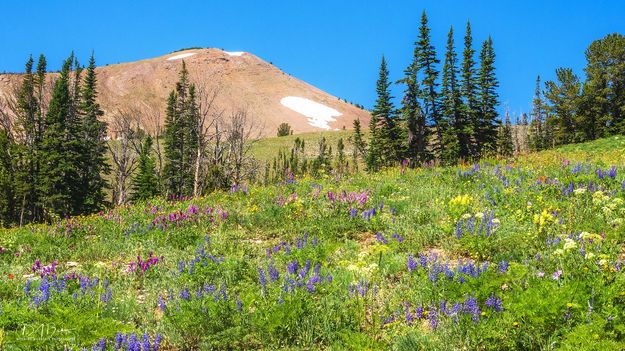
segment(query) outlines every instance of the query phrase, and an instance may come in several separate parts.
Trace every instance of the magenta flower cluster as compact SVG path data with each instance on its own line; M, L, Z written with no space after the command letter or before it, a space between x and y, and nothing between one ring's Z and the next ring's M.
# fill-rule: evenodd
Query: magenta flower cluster
M147 270L156 265L164 260L164 256L156 257L150 250L148 258L143 260L139 254L136 260L129 262L127 272L132 273L130 272L135 272L141 274L145 274Z

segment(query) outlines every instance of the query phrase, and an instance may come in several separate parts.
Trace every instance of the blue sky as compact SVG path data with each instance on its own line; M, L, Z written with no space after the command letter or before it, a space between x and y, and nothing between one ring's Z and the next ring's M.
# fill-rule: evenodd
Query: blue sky
M625 33L625 1L612 0L578 1L544 1L536 0L514 1L447 0L377 1L358 0L210 1L55 1L37 0L24 3L16 1L4 3L1 10L6 14L0 22L0 71L21 71L28 55L46 54L51 69L56 69L71 50L75 50L84 63L91 51L95 51L98 64L117 63L159 56L184 47L200 46L251 52L289 73L339 97L371 107L375 99L375 82L381 54L386 56L393 79L399 79L410 60L422 10L427 11L438 56L442 61L445 41L450 25L454 26L457 47L460 53L466 20L471 19L476 47L491 34L497 55L496 66L500 81L501 111L507 106L513 114L529 110L536 76L553 79L555 68L562 66L572 67L578 74L583 74L585 49L591 41L613 32ZM402 93L399 87L394 90L397 97Z

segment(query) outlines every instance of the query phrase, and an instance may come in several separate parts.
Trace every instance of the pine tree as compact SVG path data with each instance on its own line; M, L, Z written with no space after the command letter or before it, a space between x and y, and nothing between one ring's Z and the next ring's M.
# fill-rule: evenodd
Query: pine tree
M181 138L181 131L179 111L176 107L177 95L175 91L171 91L167 103L164 136L164 159L163 178L164 192L168 195L180 195L182 190L182 179L181 181L182 169Z
M587 131L587 139L593 139L616 134L625 134L625 35L614 33L592 42L585 52L587 63L585 68L586 80L583 88L582 111L582 123Z
M0 227L7 227L17 222L18 218L18 211L16 206L18 202L16 191L16 182L15 169L16 167L14 154L16 147L15 143L8 131L0 128Z
M353 122L353 163L355 171L359 170L358 169L358 163L360 159L364 159L366 156L366 143L362 134L361 125L360 119L355 119Z
M105 189L109 186L105 178L110 172L110 167L107 162L106 156L107 150L105 138L107 125L98 119L104 114L97 102L97 90L96 86L97 80L94 54L92 54L87 68L83 86L81 90L80 101L81 156L80 175L81 207L81 213L91 213L101 210L105 204Z
M175 195L188 196L193 195L195 190L194 183L197 166L195 161L201 156L201 148L202 144L198 110L195 86L189 83L186 65L183 60L179 79L174 90L170 93L167 104L164 138L164 147L165 163L163 171L164 192L168 195ZM214 169L208 173L218 171Z
M385 119L392 114L393 108L389 88L388 74L389 74L384 56L383 55L381 62L378 79L376 85L377 100L371 115L370 126L370 135L369 148L367 154L367 169L371 171L376 171L381 167L384 161L382 157L385 146L385 131L384 129Z
M554 144L559 145L583 140L583 129L577 125L577 109L578 109L581 84L579 79L570 68L558 68L556 71L557 82L549 81L545 83L546 88L545 95L550 104L551 115L555 124L554 137Z
M340 173L344 173L346 169L346 164L345 151L344 153L345 146L342 138L339 138L338 142L337 143L337 169L338 169Z
M514 153L514 148L515 150L512 134L512 129L511 120L508 111L506 111L504 123L499 127L498 134L497 147L499 155L506 157L511 157Z
M498 104L498 94L496 90L498 86L498 81L495 75L495 69L494 65L495 57L495 53L492 44L492 40L490 37L483 43L480 55L480 67L478 75L478 85L479 93L478 97L479 109L479 120L477 132L478 151L481 156L496 151L496 143L498 127L499 127L498 114L496 108Z
M16 134L19 142L14 150L17 163L15 170L15 174L16 195L19 205L19 223L30 222L34 220L40 212L37 206L40 201L36 187L38 157L39 155L37 141L37 126L38 102L35 95L35 76L33 73L33 60L30 56L25 67L25 72L18 92L17 103Z
M427 149L429 133L425 114L423 113L419 99L421 95L420 87L418 78L419 66L419 52L417 43L415 43L415 48L413 52L413 59L410 65L404 71L404 78L398 82L405 84L404 95L402 99L402 105L401 112L407 128L407 136L406 155L412 167L414 167L418 164L427 161L429 157Z
M136 176L133 179L133 192L134 190L133 198L139 200L148 199L157 196L159 193L158 180L156 176L156 168L155 163L151 156L153 144L152 138L147 134L139 151L139 156L137 172Z
M477 132L479 130L478 103L478 87L474 57L475 51L472 46L473 42L470 22L467 22L466 31L464 41L463 61L461 71L461 93L463 101L462 112L464 121L466 121L466 130L468 137L468 152L471 157L477 157L479 153L478 137Z
M76 156L71 148L72 142L68 128L71 107L70 82L70 71L73 60L73 55L64 62L59 77L55 83L45 121L46 127L42 137L41 150L41 181L38 185L45 196L43 203L48 215L64 216L73 214L72 192L71 192L78 177L78 171L74 162Z
M546 146L545 139L545 120L542 95L541 94L541 80L539 75L536 80L536 83L534 95L532 102L532 113L530 127L529 144L531 151L538 151L543 150Z
M461 97L457 80L458 69L453 37L453 28L450 28L448 35L444 65L442 71L441 98L441 108L442 112L441 125L441 130L442 142L444 146L442 150L441 159L445 164L452 164L458 161L459 158L466 158L468 155L468 140L462 113L462 104Z
M188 90L188 97L185 105L183 127L184 138L183 153L183 168L185 172L183 193L191 195L194 194L194 186L196 166L196 160L202 157L200 121L200 117L198 107L196 101L196 89L194 84L190 84Z
M436 57L435 47L431 44L430 31L425 10L422 14L418 40L416 44L416 54L418 58L418 71L422 73L423 78L420 85L421 89L419 95L422 101L422 110L425 120L432 123L435 131L435 138L433 147L435 156L440 158L443 151L444 146L442 142L442 128L440 114L439 99L437 89L438 72L435 66L440 62Z

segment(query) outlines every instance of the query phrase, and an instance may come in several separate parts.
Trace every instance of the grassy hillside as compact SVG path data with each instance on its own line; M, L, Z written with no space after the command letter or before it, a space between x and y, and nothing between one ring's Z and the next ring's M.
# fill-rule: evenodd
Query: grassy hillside
M0 235L0 350L80 349L194 350L203 349L470 350L620 350L625 348L625 222L625 172L621 137L529 155L514 162L490 162L458 168L391 169L375 174L361 174L341 179L302 179L265 187L245 187L192 200L168 201L161 199L117 208L97 215L66 219L52 225L38 225L3 231ZM290 145L292 137L263 140L256 149L260 155L276 144Z
M345 145L345 153L350 156L352 152L352 145L348 142L348 138L353 135L353 131L344 131L339 131L316 132L278 137L272 137L264 138L255 143L251 151L252 155L262 162L270 161L277 156L279 150L290 151L294 144L296 138L304 139L305 145L306 157L313 158L318 155L318 144L321 138L325 137L329 145L333 147L333 152L336 153L336 147L339 139L343 138Z

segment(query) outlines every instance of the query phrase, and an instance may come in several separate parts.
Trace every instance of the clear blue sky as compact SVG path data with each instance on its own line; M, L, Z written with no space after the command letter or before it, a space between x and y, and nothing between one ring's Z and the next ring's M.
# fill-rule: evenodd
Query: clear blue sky
M553 78L555 68L562 66L572 67L578 74L583 74L585 49L591 41L613 32L625 33L625 1L612 0L578 1L526 0L522 1L438 0L374 1L360 0L270 1L174 1L66 1L36 0L25 4L19 1L5 2L2 7L4 15L0 25L0 71L21 71L28 55L46 54L51 69L58 69L63 58L74 49L84 63L93 49L99 64L125 62L162 55L181 48L195 46L224 48L233 51L247 51L273 63L285 71L339 97L371 107L375 99L374 87L381 54L387 56L392 79L399 79L411 58L421 12L427 10L438 55L442 61L445 40L450 24L455 28L457 48L461 47L466 21L471 19L476 47L490 34L494 41L502 107L508 106L512 112L528 111L537 73L547 79ZM399 96L402 90L396 89L395 95Z

